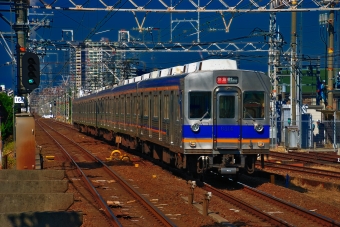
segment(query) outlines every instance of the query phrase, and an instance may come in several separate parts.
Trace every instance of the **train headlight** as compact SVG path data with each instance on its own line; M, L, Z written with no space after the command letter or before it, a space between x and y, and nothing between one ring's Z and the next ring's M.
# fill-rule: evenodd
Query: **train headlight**
M198 132L200 128L200 125L197 123L193 123L195 124L191 125L191 130L194 132Z
M254 128L257 132L262 132L264 128L262 124L256 124L255 123Z

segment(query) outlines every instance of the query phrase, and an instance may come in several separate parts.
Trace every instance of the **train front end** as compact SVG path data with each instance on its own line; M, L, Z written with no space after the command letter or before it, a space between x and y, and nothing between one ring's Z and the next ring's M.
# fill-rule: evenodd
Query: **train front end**
M270 80L265 74L253 71L239 70L226 70L198 71L187 75L184 84L185 89L183 139L184 154L187 160L187 168L194 172L199 173L213 172L225 175L236 175L240 172L253 173L255 169L255 163L258 157L262 155L269 154L270 141L269 137L270 119L269 113L270 91Z

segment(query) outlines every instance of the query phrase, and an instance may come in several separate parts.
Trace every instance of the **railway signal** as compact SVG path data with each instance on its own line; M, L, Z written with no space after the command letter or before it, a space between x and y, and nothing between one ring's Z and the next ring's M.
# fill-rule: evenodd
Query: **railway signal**
M39 58L36 54L28 52L27 52L23 55L22 60L22 84L25 88L27 92L28 93L32 92L35 89L39 87L40 81L40 63Z

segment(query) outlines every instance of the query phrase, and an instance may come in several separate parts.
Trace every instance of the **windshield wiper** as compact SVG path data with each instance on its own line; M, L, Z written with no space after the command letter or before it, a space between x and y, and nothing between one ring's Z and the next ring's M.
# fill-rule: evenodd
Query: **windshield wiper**
M199 121L202 121L205 117L205 116L209 114L209 110L207 110L204 115L203 115Z
M256 122L256 120L247 112L245 108L244 107L244 112L250 117L253 122L254 128L257 132L262 132L263 130L263 125L260 124Z

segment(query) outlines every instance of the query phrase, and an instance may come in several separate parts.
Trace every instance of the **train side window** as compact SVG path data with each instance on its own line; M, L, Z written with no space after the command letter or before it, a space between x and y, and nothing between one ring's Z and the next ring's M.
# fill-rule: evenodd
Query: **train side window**
M148 116L149 102L148 95L145 95L144 98L143 112L143 116Z
M139 107L137 106L139 105L138 96L134 96L133 99L134 100L133 103L133 109L132 114L136 116L137 115L138 115L139 108L138 110Z
M157 104L159 103L158 99L158 95L154 95L153 106L153 114L154 112L153 116L156 117L158 117L159 113L158 112L159 105Z
M245 91L243 95L243 115L244 119L250 119L255 118L259 119L260 118L264 118L265 103L264 96L264 92L262 91Z
M189 117L192 118L210 118L211 102L211 92L190 92L189 95Z
M169 108L169 95L164 95L164 115L163 113L164 119L169 119L169 112L168 114Z
M121 114L124 115L125 113L125 98L123 95L121 98L121 106L120 111L121 109Z
M235 96L220 96L219 103L219 118L235 118Z
M116 100L115 104L116 102L115 110L117 116L118 114L118 112L120 107L119 103L120 105L119 100L119 99L117 96Z
M108 114L110 113L110 102L109 97L106 97L106 106L105 107L107 115Z
M110 102L110 111L113 118L114 115L114 97L115 96L111 97Z
M126 97L126 106L127 104L126 109L126 114L128 114L129 115L131 111L131 108L130 97Z
M98 100L98 114L101 120L102 118L103 120L103 100Z
M177 92L177 99L173 101L175 102L174 105L176 107L174 107L177 113L176 116L176 121L179 121L181 118L181 107L180 100L180 96Z

